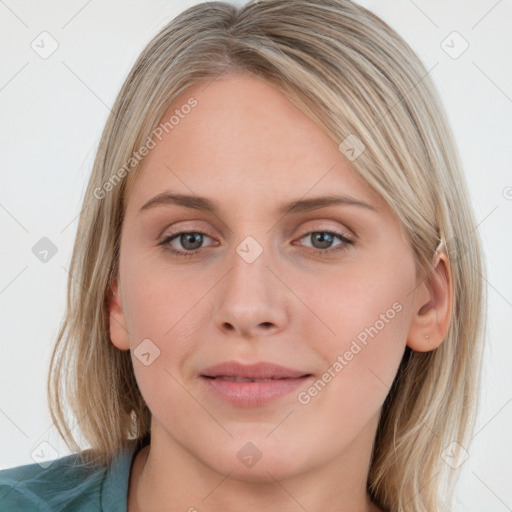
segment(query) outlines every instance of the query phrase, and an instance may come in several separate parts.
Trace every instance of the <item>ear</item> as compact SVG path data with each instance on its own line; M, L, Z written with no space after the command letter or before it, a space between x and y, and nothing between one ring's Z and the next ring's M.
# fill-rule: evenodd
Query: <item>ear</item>
M417 288L414 305L414 313L407 340L407 344L413 351L424 352L437 348L444 340L450 324L452 309L452 284L451 273L448 258L444 252L438 250L434 256L433 269Z
M118 280L116 280L109 291L108 303L109 319L109 328L111 341L119 350L129 350L130 348L128 333L119 293L118 284Z

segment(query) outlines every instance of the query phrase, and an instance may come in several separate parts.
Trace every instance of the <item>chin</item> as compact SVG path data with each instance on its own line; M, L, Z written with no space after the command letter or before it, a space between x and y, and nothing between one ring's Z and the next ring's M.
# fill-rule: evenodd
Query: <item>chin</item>
M239 441L218 445L215 453L210 452L201 461L215 471L223 475L229 475L230 479L241 481L257 483L266 483L292 477L306 471L312 462L311 458L300 452L297 446L286 446L281 443L265 443L264 436L259 440L253 436L254 442L248 441Z

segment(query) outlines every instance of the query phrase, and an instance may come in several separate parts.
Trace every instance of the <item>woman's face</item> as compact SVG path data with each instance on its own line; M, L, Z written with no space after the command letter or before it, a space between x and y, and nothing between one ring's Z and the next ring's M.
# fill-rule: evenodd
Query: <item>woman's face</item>
M119 349L130 349L138 386L152 414L152 443L186 456L215 471L243 479L280 478L343 460L355 462L370 456L380 410L394 378L407 343L417 294L413 254L391 209L361 181L337 145L275 88L249 74L194 85L178 97L161 122L175 115L171 129L150 149L128 198L122 232L117 304L111 307L111 339ZM270 363L288 368L283 372L240 374L240 368L208 369L225 361L243 364ZM347 201L320 202L326 196L346 197ZM160 194L193 196L177 202ZM254 380L234 382L235 375L249 375ZM257 378L274 377L274 381L261 381Z

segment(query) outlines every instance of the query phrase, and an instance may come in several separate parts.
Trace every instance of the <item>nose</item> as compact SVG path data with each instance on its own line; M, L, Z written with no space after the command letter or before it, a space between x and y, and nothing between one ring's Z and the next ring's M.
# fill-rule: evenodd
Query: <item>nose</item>
M281 279L277 276L278 272L273 268L264 251L252 262L247 261L234 250L230 269L219 284L214 315L215 326L226 334L238 338L255 338L276 334L286 328L286 324L289 318L289 311L288 307L291 294Z

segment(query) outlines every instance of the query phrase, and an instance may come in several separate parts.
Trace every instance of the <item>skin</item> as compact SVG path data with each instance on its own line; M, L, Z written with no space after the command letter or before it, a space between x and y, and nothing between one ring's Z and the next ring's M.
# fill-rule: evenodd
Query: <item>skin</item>
M450 274L443 252L434 260L435 270L422 281L416 281L413 254L398 219L386 203L361 180L335 143L272 85L249 74L224 76L207 85L195 84L174 101L163 120L193 96L199 104L145 157L141 173L130 188L122 231L119 275L109 297L111 342L120 350L131 350L137 383L152 413L151 446L138 452L130 475L128 512L183 510L296 512L301 507L309 511L363 512L380 510L369 501L365 487L380 411L407 345L420 352L436 348L443 340L449 325L451 307ZM372 325L397 302L403 307L307 405L296 398L309 384L267 406L239 408L211 395L197 376L202 368L232 359L244 363L269 361L320 376L344 353L362 330ZM280 216L274 212L283 202L331 194L336 191L371 204L377 211L344 204ZM165 190L208 197L219 204L218 214L164 204L139 213L142 204ZM198 253L190 257L175 256L157 243L176 230L205 233ZM253 237L264 250L253 263L246 262L235 250L247 236ZM132 352L146 337L160 349L160 355L147 367ZM247 468L236 455L247 442L253 443L263 455L255 465ZM320 245L311 232L343 232L354 240L351 245L334 236L330 245ZM179 237L166 245L183 252L195 248ZM341 246L345 249L322 256L311 251L329 251Z

